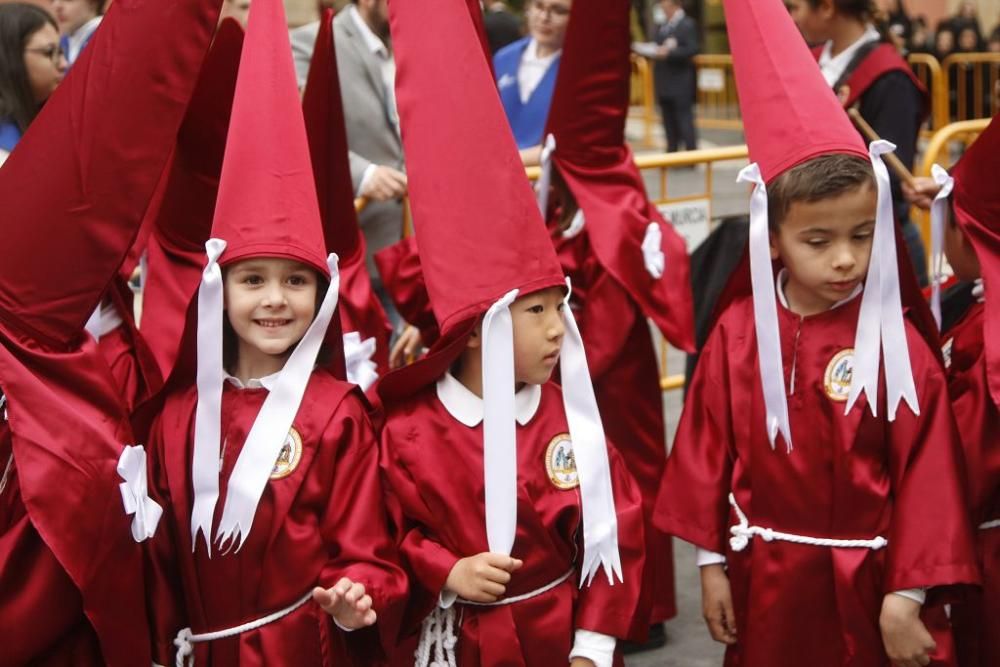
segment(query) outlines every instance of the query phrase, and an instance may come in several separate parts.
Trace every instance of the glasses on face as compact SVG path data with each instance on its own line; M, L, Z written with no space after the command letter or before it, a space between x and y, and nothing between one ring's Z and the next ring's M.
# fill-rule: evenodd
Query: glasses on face
M543 2L535 1L530 5L531 9L541 15L546 15L552 20L563 20L569 17L570 9L568 6L560 4L548 4Z
M64 53L60 45L48 45L50 46L27 48L24 51L38 54L50 60L54 65L58 66L64 57Z

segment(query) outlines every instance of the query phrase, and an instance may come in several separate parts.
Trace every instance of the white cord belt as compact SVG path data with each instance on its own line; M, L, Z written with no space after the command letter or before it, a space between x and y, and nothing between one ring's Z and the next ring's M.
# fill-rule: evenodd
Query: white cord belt
M456 631L457 617L455 606L460 605L480 607L498 607L513 604L539 596L550 591L568 580L576 569L570 568L565 574L539 588L524 594L505 598L489 603L475 602L458 598L455 603L446 609L436 606L422 624L419 644L415 654L415 667L457 667L455 648L458 638Z
M193 643L208 642L235 636L257 629L281 619L299 608L312 598L312 590L291 605L281 610L255 620L230 628L212 632L197 634L193 634L190 627L182 629L178 633L173 642L177 649L176 659L175 663L176 667L183 667L194 664L193 656Z
M877 536L872 539L856 539L848 540L842 539L820 538L776 531L770 528L750 525L748 519L736 502L735 497L731 492L728 500L738 516L739 523L729 529L731 533L730 544L733 551L737 552L741 551L747 547L751 538L758 536L766 542L770 542L775 540L815 546L842 548L864 548L874 550L879 550L885 547L888 542L883 536Z
M990 520L979 525L978 528L980 530L988 530L993 529L1000 528L1000 518L996 519Z

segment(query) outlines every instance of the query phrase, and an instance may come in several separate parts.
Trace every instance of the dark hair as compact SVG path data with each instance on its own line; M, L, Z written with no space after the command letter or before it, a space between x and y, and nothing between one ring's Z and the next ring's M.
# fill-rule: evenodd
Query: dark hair
M867 21L875 21L881 19L882 12L874 0L832 0L833 5L837 13L860 19ZM806 0L811 7L815 9L820 6L823 0Z
M228 372L235 370L238 349L237 340L237 335L230 322L228 316L223 315L223 367ZM317 287L314 317L318 313L331 283L321 274L317 273ZM325 366L331 361L332 352L324 342L319 351L316 362L317 366ZM228 267L223 267L223 275L224 277ZM333 317L339 317L339 312L335 312ZM332 320L330 326L334 326Z
M20 3L0 4L0 122L11 119L23 133L38 113L40 105L34 100L24 62L24 51L31 36L48 24L58 31L58 26L52 17L42 9L34 5Z
M781 174L767 186L769 227L774 232L784 219L793 203L798 202L810 203L838 196L865 186L875 188L874 175L869 161L858 156L845 154L827 154L807 161Z

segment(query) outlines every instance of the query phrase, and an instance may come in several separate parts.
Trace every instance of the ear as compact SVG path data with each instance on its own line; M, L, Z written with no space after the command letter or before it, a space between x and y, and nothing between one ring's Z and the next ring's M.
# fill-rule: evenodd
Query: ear
M777 243L777 233L769 231L769 243L770 255L772 260L777 260L780 255L779 249Z
M816 10L824 20L831 20L836 14L835 0L822 0L821 4L816 9Z
M482 344L482 337L481 333L482 327L482 323L480 322L471 333L466 343L466 349L479 349Z

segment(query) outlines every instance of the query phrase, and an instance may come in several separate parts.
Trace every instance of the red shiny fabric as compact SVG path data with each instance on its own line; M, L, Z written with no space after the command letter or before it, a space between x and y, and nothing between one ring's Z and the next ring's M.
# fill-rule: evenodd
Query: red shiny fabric
M903 406L892 423L885 421L884 387L880 388L879 418L872 418L864 395L846 417L843 402L828 395L824 376L834 355L853 347L861 298L857 297L845 305L802 319L779 304L780 328L794 450L772 449L767 437L750 298L736 299L721 317L704 348L693 379L657 503L655 519L659 527L700 547L727 555L739 641L727 651L727 666L888 666L878 626L882 598L889 591L975 582L979 580L966 512L960 444L947 397L945 379L932 351L908 321L907 338L921 413L918 418ZM889 546L882 550L831 548L754 539L744 551L733 553L728 544L729 527L738 522L726 499L731 491L752 524L795 534L844 539L886 538Z
M461 631L455 654L461 667L507 665L547 667L566 664L576 628L621 637L628 636L640 600L643 560L643 520L640 495L616 451L609 448L618 519L619 545L625 582L611 586L601 571L589 587L578 588L582 543L579 491L559 489L550 479L546 467L546 450L555 436L568 433L560 389L553 382L542 386L541 402L534 417L525 425L518 425L518 524L512 555L525 563L508 584L507 596L522 595L546 585L572 568L576 571L568 580L547 593L503 607L485 608L461 606ZM482 424L470 429L455 420L437 398L433 383L408 399L388 404L381 440L381 462L391 512L399 529L400 552L415 581L408 611L408 630L415 631L433 607L457 559L488 551L483 500ZM392 664L413 664L413 653L400 649Z
M410 236L374 254L374 260L381 276L384 287L403 318L407 323L418 328L425 346L432 346L439 336L437 323L432 309L423 275L415 237Z
M312 600L280 620L239 636L195 645L194 658L200 665L315 665L372 664L379 644L393 646L398 626L397 610L406 594L406 576L398 566L396 552L387 528L378 471L375 438L363 401L352 387L323 371L315 371L293 425L302 440L301 460L288 476L270 481L260 500L252 530L238 552L221 553L216 546L210 558L202 541L192 551L190 521L192 497L190 472L197 393L194 388L170 396L154 428L150 443L153 459L151 494L165 507L163 523L150 547L150 597L153 618L154 656L160 664L173 664L173 639L178 630L189 625L195 634L236 626L288 607L316 585L331 587L343 576L364 584L378 614L376 627L344 635ZM229 478L246 437L268 392L263 389L239 390L227 383L223 392L222 430L225 446L220 473L220 491L215 520L220 519Z
M154 357L138 330L134 318L133 296L127 283L119 275L114 278L106 296L114 305L123 323L99 339L97 346L108 365L115 385L124 402L126 412L131 415L136 408L162 388L163 381Z
M974 304L962 320L941 336L950 362L947 370L950 393L956 420L960 426L967 468L973 524L977 526L988 521L1000 519L1000 412L990 395L986 374L985 350L983 343L985 309L983 304ZM1000 579L1000 529L977 530L977 550L983 574L983 591L971 593L967 599L951 605L960 660L963 666L985 667L1000 664Z
M669 537L652 526L652 514L666 462L666 435L657 359L648 322L629 294L603 267L591 248L586 226L583 233L566 240L557 231L554 235L558 256L574 287L570 302L582 336L601 417L608 439L616 445L627 468L635 480L642 496L646 525L646 560L644 590L652 604L648 625L672 618L676 613L672 543Z

